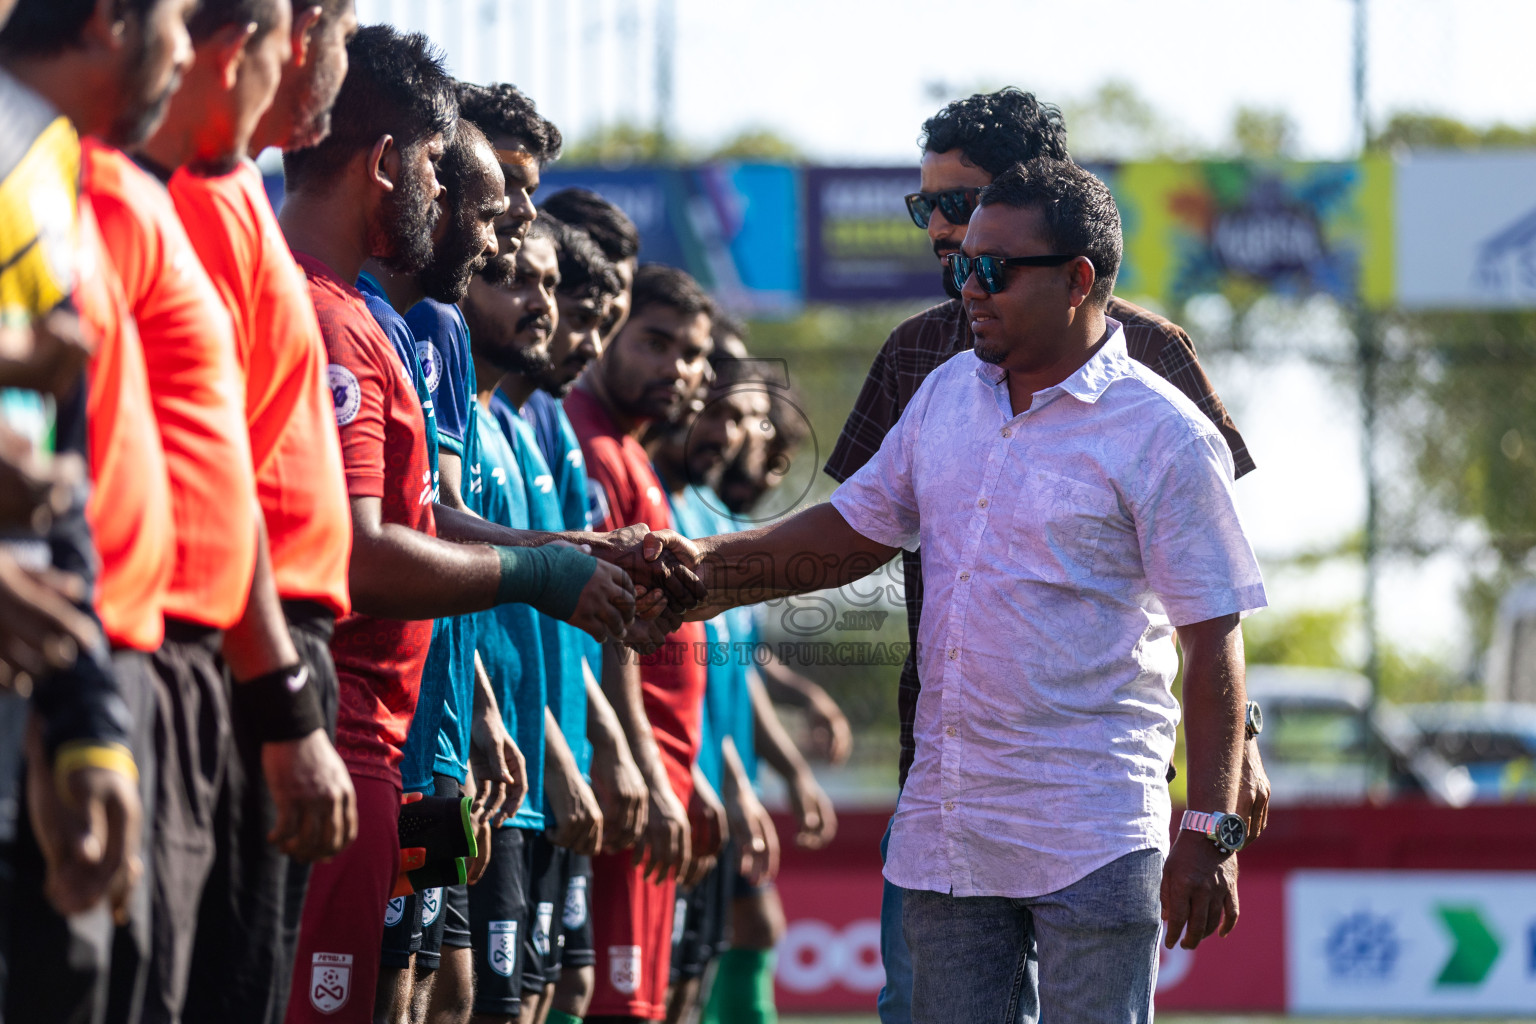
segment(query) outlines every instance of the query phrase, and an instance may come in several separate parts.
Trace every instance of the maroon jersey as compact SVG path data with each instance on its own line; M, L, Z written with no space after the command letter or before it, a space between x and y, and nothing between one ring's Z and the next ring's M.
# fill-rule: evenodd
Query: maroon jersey
M381 498L383 521L435 535L432 501L432 474L427 450L425 420L411 379L358 291L317 260L296 253L309 284L329 362L327 376L334 405L349 496ZM340 683L336 748L353 773L399 784L402 749L416 706L421 677L432 632L432 620L407 621L378 618L353 612L337 622L331 647Z

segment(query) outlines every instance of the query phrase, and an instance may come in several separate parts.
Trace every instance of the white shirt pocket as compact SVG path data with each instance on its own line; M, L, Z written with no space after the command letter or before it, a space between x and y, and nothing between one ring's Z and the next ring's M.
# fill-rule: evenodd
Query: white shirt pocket
M1033 466L1023 472L1019 490L1013 497L1014 509L1008 523L1008 559L1010 567L1026 578L1061 584L1084 581L1100 574L1101 541L1107 523L1119 505L1114 491Z

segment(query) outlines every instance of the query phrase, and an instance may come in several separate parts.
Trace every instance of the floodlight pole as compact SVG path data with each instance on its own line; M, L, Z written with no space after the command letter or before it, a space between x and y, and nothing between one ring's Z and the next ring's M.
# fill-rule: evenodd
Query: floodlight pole
M1359 380L1362 436L1362 465L1364 476L1366 505L1362 544L1364 575L1362 609L1363 628L1366 649L1364 670L1370 684L1370 716L1373 721L1381 699L1381 656L1378 614L1379 570L1379 483L1376 460L1381 345L1380 328L1376 315L1369 309L1357 278L1353 315ZM1355 117L1359 136L1359 152L1363 160L1372 143L1366 90L1368 41L1367 0L1354 0L1353 80ZM1367 742L1374 762L1385 754L1370 731Z

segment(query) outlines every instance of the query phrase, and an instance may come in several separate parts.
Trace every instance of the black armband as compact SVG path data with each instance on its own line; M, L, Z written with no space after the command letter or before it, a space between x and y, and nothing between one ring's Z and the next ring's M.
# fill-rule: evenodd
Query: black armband
M325 729L326 723L314 686L310 685L309 673L306 666L299 664L278 670L245 682L236 681L231 690L232 718L237 727L247 731L261 742L284 742L302 738L317 729Z

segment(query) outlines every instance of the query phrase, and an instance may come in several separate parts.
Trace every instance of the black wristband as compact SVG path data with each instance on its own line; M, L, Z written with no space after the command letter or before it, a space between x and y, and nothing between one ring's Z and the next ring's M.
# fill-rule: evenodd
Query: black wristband
M315 730L325 728L325 721L314 686L310 685L308 668L298 664L243 682L235 682L232 688L231 711L234 724L263 743L289 741L305 737Z

